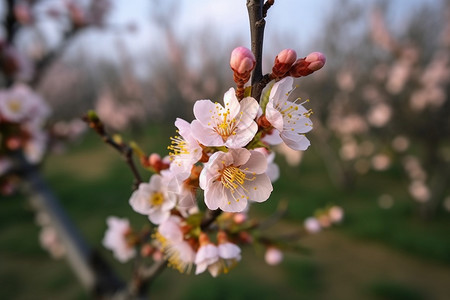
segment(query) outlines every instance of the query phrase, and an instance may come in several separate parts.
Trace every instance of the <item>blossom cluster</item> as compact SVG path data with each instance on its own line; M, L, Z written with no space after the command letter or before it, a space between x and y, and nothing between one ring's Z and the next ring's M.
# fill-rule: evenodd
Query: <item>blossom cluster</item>
M8 89L0 90L0 177L2 190L0 193L7 193L9 189L3 177L13 165L10 154L22 149L25 159L30 163L35 164L40 162L44 155L47 143L47 135L43 128L50 113L50 109L43 99L25 84L17 83Z
M194 119L191 123L178 117L175 122L178 134L170 139L169 156L162 158L156 154L145 156L142 151L138 151L144 166L154 171L148 182L141 182L128 201L134 211L147 217L156 228L145 248L141 246L141 255L153 255L154 259L166 258L168 264L181 272L189 272L195 264L197 275L207 270L214 276L225 273L241 259L241 251L238 244L252 242L245 229L252 226L246 214L252 204L267 201L273 190L272 182L278 178L279 173L271 146L283 143L293 150L305 150L311 145L305 134L312 129L311 112L296 100L291 101L289 97L293 89L293 77L305 76L321 68L325 62L325 57L317 52L297 61L295 51L290 49L282 51L275 60L272 73L268 75L269 82L263 91L259 101L251 96L251 87L244 87L255 65L255 59L251 51L243 47L238 47L232 53L230 63L238 89L230 88L224 95L222 103L199 99L193 106ZM103 244L113 251L118 259L123 262L136 255L137 234L133 234L127 220L111 217L108 221L109 226Z

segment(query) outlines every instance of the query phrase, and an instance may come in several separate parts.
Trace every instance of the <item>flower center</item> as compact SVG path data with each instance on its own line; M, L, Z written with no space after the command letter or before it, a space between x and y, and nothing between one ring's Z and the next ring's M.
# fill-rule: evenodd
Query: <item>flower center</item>
M8 107L11 111L15 113L19 112L22 108L21 102L18 100L13 100L8 103Z
M184 258L182 252L181 254L182 249L178 247L169 240L157 231L154 236L161 244L161 250L164 254L164 255L168 262L168 266L177 270L181 273L190 273L192 265L192 263ZM181 242L177 244L179 246L183 243Z
M149 200L152 205L155 206L161 206L164 201L164 197L162 193L160 192L156 192L152 194Z
M222 174L221 175L220 180L224 186L231 191L231 194L238 203L240 198L244 198L249 199L247 195L248 191L245 187L245 181L253 181L256 177L249 178L246 173L237 167L233 166L229 166L218 172Z
M229 116L230 112L228 109L226 113L219 113L219 117L221 114L224 118L218 118L219 122L215 128L216 132L221 136L224 141L226 141L229 136L237 134L236 133L235 129L236 125L236 120L235 118L229 119Z

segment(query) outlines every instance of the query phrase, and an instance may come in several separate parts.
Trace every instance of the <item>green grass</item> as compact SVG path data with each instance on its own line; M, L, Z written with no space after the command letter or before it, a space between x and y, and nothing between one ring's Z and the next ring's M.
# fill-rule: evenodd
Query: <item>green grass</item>
M305 218L312 215L315 210L329 204L337 204L345 209L345 221L334 231L362 240L372 240L434 263L450 265L450 219L448 214L438 215L434 220L424 221L417 217L414 203L408 199L398 172L372 173L358 179L357 189L346 191L333 186L317 153L313 149L306 152L302 164L294 168L287 165L282 156L276 157L281 169L281 177L274 185L274 191L270 199L264 203L252 206L252 215L267 215L273 212L280 201L288 199L289 207L287 218L289 226L301 225ZM63 155L49 157L43 170L46 178L70 216L91 245L98 249L113 266L126 274L130 274L130 266L115 262L108 251L102 248L101 243L106 226L105 221L107 216L112 215L129 218L134 225L139 227L147 222L146 217L134 213L128 203L131 192L132 178L127 166L115 151L102 143L98 137L91 133L81 143L72 147ZM320 299L327 287L325 281L327 272L314 257L314 251L311 256L287 254L284 262L278 267L266 266L261 252L248 248L244 250L243 260L231 273L214 279L208 274L197 276L181 275L172 270L165 270L152 287L155 298L180 299L276 299L282 290L288 299ZM51 260L46 252L40 248L38 240L39 229L34 222L34 215L25 199L21 195L0 199L0 299L38 299L50 297L54 299L89 299L68 266L63 262ZM125 134L125 140L134 139L148 152L167 153L168 136L175 134L173 126L150 126L138 134ZM366 283L367 288L361 293L384 299L424 299L412 298L409 287L388 280L378 282ZM396 199L391 209L381 209L377 204L378 196L384 193L390 194ZM149 173L144 176L148 180Z

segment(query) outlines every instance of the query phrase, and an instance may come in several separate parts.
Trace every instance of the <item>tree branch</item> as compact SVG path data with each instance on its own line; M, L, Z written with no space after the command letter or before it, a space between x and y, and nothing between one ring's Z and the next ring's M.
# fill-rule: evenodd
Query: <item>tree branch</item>
M124 284L101 257L98 253L89 246L70 219L49 187L41 176L39 171L36 166L29 164L22 155L17 155L16 160L17 167L24 179L26 188L32 205L37 211L45 213L49 218L51 226L55 229L60 239L66 250L66 257L74 272L84 287L94 296L104 298L112 295L124 288Z
M263 76L262 71L262 59L265 22L264 18L267 14L267 10L274 4L274 0L268 0L264 5L262 0L247 0L247 8L250 22L251 44L252 51L256 60L256 64L252 74L252 78L251 82L252 88L251 96L259 101L264 88L270 81L269 75L267 74Z

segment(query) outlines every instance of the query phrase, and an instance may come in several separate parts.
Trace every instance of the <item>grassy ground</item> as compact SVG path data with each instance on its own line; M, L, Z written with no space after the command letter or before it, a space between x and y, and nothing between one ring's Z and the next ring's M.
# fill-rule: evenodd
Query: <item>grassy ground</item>
M316 209L330 203L341 205L346 211L345 221L338 227L314 236L306 236L302 244L311 250L310 255L288 253L283 263L276 267L267 266L263 261L262 253L249 249L244 250L243 261L229 274L213 279L207 274L196 276L181 275L172 270L165 270L152 287L154 299L275 299L281 295L287 299L446 299L450 293L450 220L449 214L442 214L429 221L424 221L417 217L412 201L407 198L397 173L371 174L359 180L357 189L351 192L342 191L332 185L314 148L307 151L303 162L299 167L290 168L280 156L281 178L274 186L274 193L269 201L251 208L255 214L264 215L273 211L279 201L285 199L289 200L289 213L281 230L295 228ZM128 217L139 227L146 221L145 217L133 213L127 202L131 191L131 177L127 168L115 152L101 143L97 137L91 134L82 143L73 147L67 153L49 158L45 165L44 174L70 215L91 244L98 249L114 266L127 274L131 269L113 261L109 252L101 248L106 216ZM40 248L37 237L39 230L34 224L34 216L24 198L14 197L0 200L0 299L89 299L64 261L54 261ZM173 134L173 128L153 126L137 135L145 150L165 153L169 135ZM388 210L380 208L377 203L379 195L388 192L394 196L394 206Z

